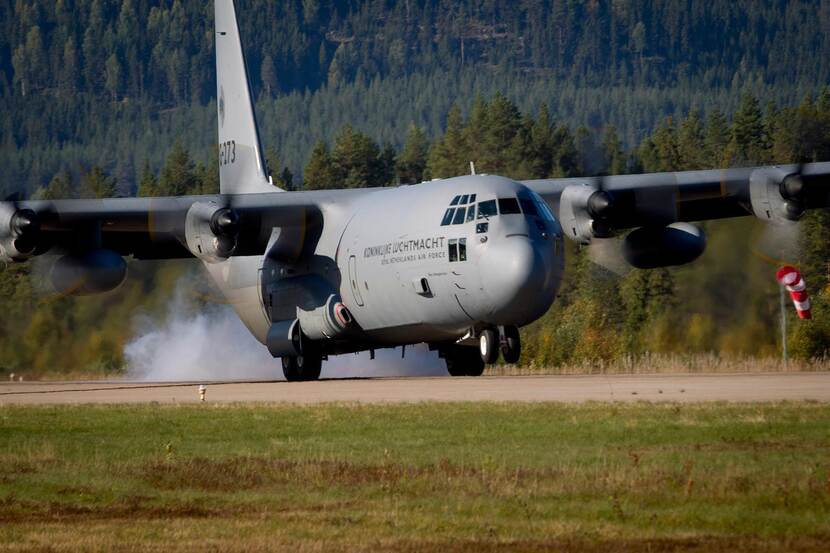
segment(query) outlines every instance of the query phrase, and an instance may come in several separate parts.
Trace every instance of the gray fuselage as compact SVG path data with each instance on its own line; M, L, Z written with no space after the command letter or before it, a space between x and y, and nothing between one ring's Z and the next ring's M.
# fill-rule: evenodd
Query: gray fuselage
M456 341L472 329L486 326L525 325L541 317L550 307L560 284L565 263L561 228L541 198L520 183L502 177L473 175L358 193L345 206L343 200L323 207L322 227L308 239L300 258L288 261L267 253L263 258L233 258L222 264L207 266L253 334L265 343L269 328L276 320L296 317L299 310L319 307L329 292L337 294L353 316L360 333L329 349L329 353L424 342ZM312 279L314 294L308 291ZM258 273L257 283L250 277Z

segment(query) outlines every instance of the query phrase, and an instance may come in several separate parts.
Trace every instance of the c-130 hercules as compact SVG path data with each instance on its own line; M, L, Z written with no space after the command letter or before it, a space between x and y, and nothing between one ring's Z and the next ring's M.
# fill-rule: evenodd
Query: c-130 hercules
M215 0L215 17L220 195L182 197L0 202L0 261L21 261L47 252L61 256L50 271L54 285L62 294L95 294L116 288L126 277L125 255L141 259L199 258L251 333L281 360L287 380L317 380L323 359L330 355L426 342L444 358L450 375L477 376L501 354L506 363L519 360L519 327L537 319L551 307L564 271L563 235L582 244L630 229L622 244L624 256L634 267L649 268L689 263L703 252L706 240L700 229L686 222L752 215L774 224L797 220L806 209L828 206L830 163L587 178L549 179L518 182L501 176L469 175L397 187L298 192L285 192L272 186L263 157L233 0Z

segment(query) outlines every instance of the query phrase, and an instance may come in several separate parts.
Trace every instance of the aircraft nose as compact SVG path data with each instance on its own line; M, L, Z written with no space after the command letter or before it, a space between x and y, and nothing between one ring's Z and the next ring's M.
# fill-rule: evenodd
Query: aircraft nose
M509 236L491 244L482 259L482 282L490 302L490 311L487 322L494 324L515 325L527 324L544 314L550 306L556 291L554 253L549 241L545 240L534 241L526 236Z

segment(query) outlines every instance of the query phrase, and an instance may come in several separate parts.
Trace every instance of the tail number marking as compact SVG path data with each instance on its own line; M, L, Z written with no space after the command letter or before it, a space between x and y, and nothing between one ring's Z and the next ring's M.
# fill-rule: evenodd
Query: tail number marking
M231 140L219 144L219 162L220 166L234 163L236 158L235 149L236 147L235 140Z

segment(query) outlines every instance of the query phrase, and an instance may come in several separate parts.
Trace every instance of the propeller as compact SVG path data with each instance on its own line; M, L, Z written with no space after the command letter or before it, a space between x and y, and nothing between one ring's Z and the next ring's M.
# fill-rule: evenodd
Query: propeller
M614 209L614 204L612 195L606 189L606 181L607 173L600 173L593 177L596 184L596 191L591 194L588 198L586 207L589 215L593 218L592 227L595 237L600 238L608 238L612 236L614 230L611 221Z

